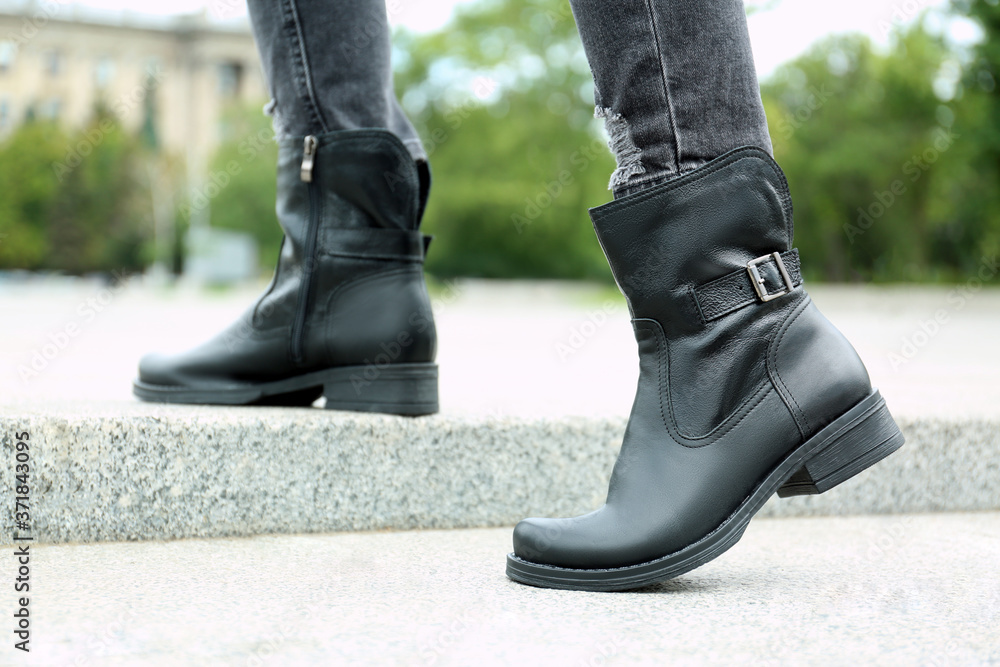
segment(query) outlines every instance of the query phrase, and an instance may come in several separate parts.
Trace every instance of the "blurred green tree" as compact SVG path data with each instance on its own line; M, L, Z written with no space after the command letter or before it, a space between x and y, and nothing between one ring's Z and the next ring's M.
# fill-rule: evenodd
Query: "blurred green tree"
M942 38L931 34L921 21L896 34L889 53L877 54L865 37L839 35L814 46L808 53L781 68L761 86L777 159L786 171L796 208L796 242L808 260L805 265L811 277L832 280L956 280L976 268L990 229L997 230L1000 220L984 206L984 191L977 196L969 187L981 179L969 169L981 147L973 131L983 120L974 103L950 88L947 73L956 69L956 55ZM963 197L977 212L975 216L959 216Z
M17 129L0 147L0 268L38 269L43 267L49 250L47 222L59 184L53 173L52 164L61 159L68 139L56 125L49 123L29 122Z
M142 269L149 261L148 240L151 228L147 193L141 179L137 178L143 158L137 140L121 128L116 119L100 107L88 126L69 134L48 122L32 121L20 126L0 147L0 235L0 267L48 270L79 274L89 272L132 271Z
M269 119L263 116L258 105L253 107L238 106L227 110L222 122L222 133L226 137L211 161L210 170L206 183L214 183L218 188L218 194L211 198L206 197L207 189L190 202L189 206L208 205L210 224L214 227L250 232L259 245L262 265L269 270L277 262L283 232L277 222L275 211L277 147Z
M447 30L426 36L402 32L396 36L396 80L403 104L424 140L436 181L426 215L426 229L437 236L427 266L434 274L516 278L587 278L611 281L610 275L587 215L586 208L610 201L607 181L615 165L593 116L593 89L589 70L568 4L559 0L513 0L460 6Z
M863 36L837 36L823 41L764 81L761 87L777 158L786 171L796 205L797 237L811 279L862 281L949 281L965 279L1000 250L1000 8L998 0L952 0L953 11L978 23L984 38L971 48L953 45L924 19L895 34L887 51L874 48ZM404 105L425 143L436 178L424 228L437 236L427 265L440 276L611 279L585 210L611 199L606 183L615 164L592 112L594 87L566 0L487 0L459 7L450 25L435 34L397 33L394 48L396 83ZM48 269L74 272L138 268L151 261L151 186L177 169L149 170L153 120L149 105L143 143L101 110L87 128L71 133L39 120L25 123L0 145L0 268ZM268 122L256 109L233 108L222 119L223 142L211 162L205 188L179 203L176 230L183 230L194 208L207 208L213 226L250 231L260 244L265 267L274 264L282 236L274 215L276 146ZM156 201L174 206L169 184ZM170 217L160 207L160 227L170 228ZM769 0L753 5L766 12Z
M953 172L948 184L948 194L953 213L953 224L945 230L944 256L934 260L961 262L967 272L977 271L984 258L993 258L1000 253L1000 90L997 83L1000 78L1000 3L996 0L954 0L954 8L960 15L967 16L978 24L983 34L965 68L957 89L962 103L958 115L969 148L962 157L951 165Z
M888 53L879 52L862 36L833 36L780 69L761 86L777 157L787 173L796 205L797 245L803 250L810 278L840 281L957 280L976 270L983 254L996 251L1000 234L1000 114L995 83L998 61L996 0L955 0L957 9L982 23L987 36L957 87L950 85L963 54L919 21L895 34ZM610 199L606 181L615 165L592 113L593 91L589 70L568 5L562 0L508 0L462 5L447 28L431 35L398 31L394 41L395 81L404 106L425 143L436 178L424 228L437 236L427 267L436 275L611 279L585 211ZM250 230L265 249L265 263L275 256L281 235L273 216L273 153L251 151L247 145L265 129L257 113L231 121L235 132L213 161L213 174L237 164L242 172L212 202L212 224Z
M144 158L137 137L126 132L109 112L99 109L92 122L72 137L62 160L50 166L59 183L48 222L49 251L44 268L77 274L92 271L139 271L149 263L151 247L146 246L152 232L151 210L144 175Z

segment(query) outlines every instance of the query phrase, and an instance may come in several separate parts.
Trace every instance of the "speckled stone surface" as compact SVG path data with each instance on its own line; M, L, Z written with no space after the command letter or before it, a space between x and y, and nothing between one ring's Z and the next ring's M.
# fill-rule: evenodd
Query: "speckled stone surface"
M158 539L390 529L479 527L511 524L525 516L569 516L594 509L602 503L625 423L621 418L551 418L445 415L417 419L325 411L318 409L188 407L109 402L20 407L4 410L0 419L0 504L4 523L0 542L10 543L14 504L14 433L29 431L31 447L31 532L48 543ZM788 516L1000 509L1000 420L976 419L899 419L909 443L891 458L822 496L771 500L761 512L766 516Z
M739 544L715 561L665 584L630 593L583 593L530 588L510 582L504 575L504 557L510 546L510 528L291 536L33 547L32 653L19 654L8 640L0 644L0 665L223 665L227 666L300 665L803 665L807 666L1000 665L1000 513L945 514L843 517L754 520ZM12 558L2 558L6 582ZM10 613L9 596L0 611Z

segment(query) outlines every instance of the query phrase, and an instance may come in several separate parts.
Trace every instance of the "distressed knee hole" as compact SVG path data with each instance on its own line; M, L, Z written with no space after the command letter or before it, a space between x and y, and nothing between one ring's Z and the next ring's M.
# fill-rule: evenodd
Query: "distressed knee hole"
M272 128L276 142L287 137L287 130L282 115L280 114L276 100L272 98L263 108L263 113L267 116L271 117L272 121Z
M596 107L594 116L604 120L606 131L609 137L608 145L615 157L617 167L611 176L609 183L609 190L626 184L632 176L645 173L641 160L641 152L630 135L628 123L621 114L613 112L610 108Z

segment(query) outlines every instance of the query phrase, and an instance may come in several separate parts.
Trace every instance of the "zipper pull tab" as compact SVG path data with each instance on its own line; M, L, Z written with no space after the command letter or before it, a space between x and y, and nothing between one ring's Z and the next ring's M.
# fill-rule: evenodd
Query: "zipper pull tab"
M309 135L304 138L303 155L301 166L300 176L302 181L308 183L312 182L312 175L314 163L314 158L317 145L317 141L315 135Z

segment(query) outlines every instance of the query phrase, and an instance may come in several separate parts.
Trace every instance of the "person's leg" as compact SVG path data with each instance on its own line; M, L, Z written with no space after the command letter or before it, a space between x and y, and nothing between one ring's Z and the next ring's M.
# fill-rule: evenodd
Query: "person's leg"
M279 147L276 212L285 236L272 285L238 321L207 343L179 355L147 355L141 361L133 392L143 400L186 403L309 405L322 394L328 408L416 415L438 411L435 325L421 267L429 241L418 231L431 182L424 153L413 129L396 102L392 87L389 38L383 2L324 2L317 0L250 1L252 20L273 98L270 106Z
M742 0L624 0L615 3L602 0L570 0L595 81L596 114L604 120L618 164L610 182L616 196L622 196L695 169L739 146L756 146L770 152L771 146L751 49Z
M606 2L575 0L573 4L597 83L599 115L605 115L618 167L612 180L616 200L590 211L594 226L617 282L628 302L639 351L640 370L635 399L604 507L573 519L526 519L516 526L506 571L513 580L538 586L593 590L627 590L678 576L716 557L734 544L767 497L822 493L876 463L902 445L904 439L851 344L821 315L803 289L798 254L792 247L792 207L786 179L772 157L740 4L737 0L673 0Z
M401 108L394 93L390 59L390 32L383 0L363 0L356 2L321 0L247 0L251 22L272 97L267 109L273 116L277 137L315 135L333 131L383 127L399 137L416 159L427 159L417 133Z

